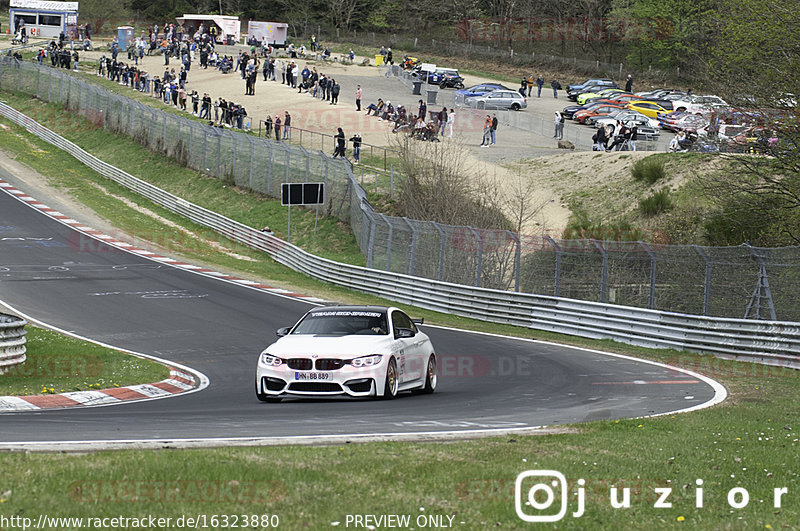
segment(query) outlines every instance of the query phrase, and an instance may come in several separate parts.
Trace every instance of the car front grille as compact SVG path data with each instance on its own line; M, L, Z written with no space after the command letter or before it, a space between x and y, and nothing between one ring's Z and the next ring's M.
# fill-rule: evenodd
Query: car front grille
M338 370L344 365L344 361L340 359L319 359L315 361L315 367L317 370L326 371Z
M312 360L305 358L291 358L287 360L287 364L290 369L297 370L311 370L313 365Z
M336 383L322 382L294 382L289 385L289 391L319 392L342 392L342 389L340 385Z

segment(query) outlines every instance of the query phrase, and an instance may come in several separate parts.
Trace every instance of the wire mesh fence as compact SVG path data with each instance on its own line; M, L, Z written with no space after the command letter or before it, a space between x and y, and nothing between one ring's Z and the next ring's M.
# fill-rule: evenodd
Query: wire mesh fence
M126 134L148 148L169 155L202 172L269 196L280 197L280 183L319 181L326 183L325 213L349 224L365 257L368 267L458 284L563 297L685 313L725 317L800 321L800 247L757 248L746 245L731 247L709 247L633 242L555 239L548 236L529 236L510 231L446 225L375 213L348 164L317 151L220 128L155 109L80 80L64 71L6 58L0 59L0 89L35 95L40 99L62 104L108 130Z

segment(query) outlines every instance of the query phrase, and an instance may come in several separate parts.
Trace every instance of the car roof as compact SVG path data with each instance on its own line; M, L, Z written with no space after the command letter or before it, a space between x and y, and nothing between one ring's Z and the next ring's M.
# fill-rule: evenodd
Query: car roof
M307 313L312 313L336 311L354 311L377 312L386 313L388 310L397 308L392 307L373 305L332 305L330 306L323 306L312 309Z

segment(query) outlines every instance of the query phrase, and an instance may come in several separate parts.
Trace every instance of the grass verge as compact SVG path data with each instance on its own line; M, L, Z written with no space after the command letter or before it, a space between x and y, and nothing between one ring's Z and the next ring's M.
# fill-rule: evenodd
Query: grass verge
M164 365L51 331L27 325L27 361L21 365L13 367L0 376L0 396L18 396L102 389L160 381L169 377L169 371Z

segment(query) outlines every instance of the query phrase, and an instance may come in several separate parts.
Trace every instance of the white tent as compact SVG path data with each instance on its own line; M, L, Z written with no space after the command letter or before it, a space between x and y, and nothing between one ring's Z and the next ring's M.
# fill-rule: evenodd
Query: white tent
M208 28L211 22L221 29L219 36L223 41L227 41L227 37L231 37L238 43L241 37L241 22L237 16L215 15L185 14L181 17L177 17L178 22L183 23L185 29L191 27L196 31L200 24L204 24Z

